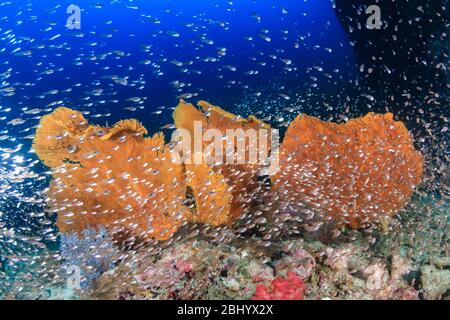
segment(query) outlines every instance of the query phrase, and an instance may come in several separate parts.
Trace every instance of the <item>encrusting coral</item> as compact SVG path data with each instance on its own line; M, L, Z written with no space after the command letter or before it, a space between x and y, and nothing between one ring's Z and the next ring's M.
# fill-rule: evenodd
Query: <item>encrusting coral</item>
M303 300L304 293L305 289L305 284L302 278L299 277L296 273L292 271L287 271L287 278L279 277L275 278L272 282L270 286L265 286L261 284L257 285L255 293L251 300Z
M383 115L370 113L363 117L350 120L343 124L325 122L315 117L300 115L290 124L280 149L280 170L272 179L272 190L279 194L280 201L285 204L300 203L316 213L315 220L325 221L331 218L338 223L357 228L367 222L381 222L401 210L410 198L414 189L421 182L423 167L423 156L414 148L412 140L404 124L393 120L393 115L389 113Z
M80 112L61 107L41 119L33 144L34 149L41 160L53 170L53 179L50 184L47 203L50 209L58 214L57 225L62 232L80 232L86 229L103 227L114 233L138 239L168 240L187 220L217 226L230 224L251 208L259 187L258 178L262 163L175 163L171 156L173 144L165 144L162 132L146 138L147 130L136 120L123 120L110 127L90 125ZM400 122L394 121L392 114L379 115L370 113L366 116L340 124L324 122L314 117L300 115L290 124L280 150L280 169L271 179L273 193L277 195L281 210L294 203L301 204L314 212L314 219L322 222L331 221L357 228L368 222L382 222L402 209L421 180L423 168L423 157L414 147L406 127ZM173 114L176 127L187 131L195 138L195 121L199 121L203 130L218 129L226 139L227 130L270 129L268 125L254 117L241 118L203 101L199 102L200 109L181 100ZM246 160L251 144L260 143L258 135L255 140L247 136L245 140Z

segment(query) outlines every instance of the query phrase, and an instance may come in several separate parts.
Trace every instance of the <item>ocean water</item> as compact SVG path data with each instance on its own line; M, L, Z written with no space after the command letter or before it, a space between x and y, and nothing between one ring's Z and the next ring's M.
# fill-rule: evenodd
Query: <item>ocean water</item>
M139 265L151 254L156 272L135 268L138 281L173 293L176 283L165 283L167 269L162 262L173 248L175 258L193 255L184 245L196 239L199 251L217 250L223 245L226 256L232 248L251 251L249 243L255 240L255 247L270 248L271 254L263 249L247 260L254 259L266 267L275 268L279 254L289 256L282 248L283 241L314 243L321 242L337 251L352 243L357 251L368 243L367 260L380 256L387 261L399 250L410 266L406 273L416 281L403 281L401 289L414 291L414 298L448 298L448 288L436 288L448 275L448 73L448 8L439 0L427 5L410 6L408 10L380 4L383 26L379 31L366 28L366 6L350 6L340 1L319 0L291 1L158 0L53 1L13 0L0 2L0 297L19 299L72 298L103 298L94 288L99 278L108 290L108 298L124 298L124 293L116 293L115 285L121 282L121 264L131 259ZM194 104L203 99L243 118L253 114L280 131L281 138L299 113L338 123L363 116L370 111L378 113L393 112L395 120L405 123L415 147L424 157L424 174L411 199L396 216L391 231L381 232L381 227L365 230L339 230L345 239L327 241L310 236L307 231L289 230L277 239L279 226L269 224L262 230L243 230L239 223L222 228L205 239L188 236L192 230L204 230L205 225L183 225L188 231L182 230L167 241L124 245L105 230L93 230L87 225L85 234L61 232L55 222L67 207L61 206L56 214L49 209L53 191L49 188L55 168L47 167L31 147L40 119L61 106L82 112L89 123L107 127L123 119L135 118L152 134L162 130L168 143L173 127L172 114L180 99ZM335 298L403 298L379 289L371 289L368 282L362 286L365 296L337 293ZM79 28L72 29L66 24L72 13L66 11L72 3L80 10ZM302 280L308 285L307 298L328 298L330 292L314 294L314 282L309 275ZM80 286L70 287L73 266L82 268L83 277ZM431 280L414 276L413 272L425 274L428 267L442 272L442 277ZM212 298L251 298L231 293L220 287ZM201 274L202 260L185 258L197 274ZM138 297L173 298L173 294L144 294L136 288ZM236 276L235 282L254 291L255 284ZM321 265L316 256L315 275L331 265ZM306 244L303 248L312 255L327 248L310 248ZM173 282L185 283L177 266ZM256 209L242 216L242 221L252 220ZM222 243L221 232L233 235ZM176 292L179 299L193 297ZM419 243L428 244L415 251ZM379 184L378 189L390 187Z

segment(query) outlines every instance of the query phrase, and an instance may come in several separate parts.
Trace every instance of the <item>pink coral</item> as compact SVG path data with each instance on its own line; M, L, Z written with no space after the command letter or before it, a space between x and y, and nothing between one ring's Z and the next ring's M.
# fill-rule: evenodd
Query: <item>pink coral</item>
M261 284L257 285L255 293L252 298L252 300L302 300L304 295L305 288L305 284L302 278L300 278L294 271L288 271L287 274L287 279L282 277L277 277L272 281L271 285L267 286Z

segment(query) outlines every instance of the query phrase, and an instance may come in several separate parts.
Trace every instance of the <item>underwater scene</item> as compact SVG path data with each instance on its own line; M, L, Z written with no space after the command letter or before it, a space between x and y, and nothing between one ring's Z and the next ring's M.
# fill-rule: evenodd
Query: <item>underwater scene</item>
M449 127L449 5L448 1L334 0L0 0L0 300L446 300L450 299L449 212Z

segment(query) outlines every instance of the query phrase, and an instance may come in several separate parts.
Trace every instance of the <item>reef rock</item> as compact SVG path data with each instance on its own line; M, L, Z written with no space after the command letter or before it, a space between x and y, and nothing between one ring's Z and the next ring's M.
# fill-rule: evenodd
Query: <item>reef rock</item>
M425 265L420 269L421 273L421 281L423 294L425 299L432 300L441 299L445 293L447 293L450 289L450 270L446 269L438 269L431 265Z

